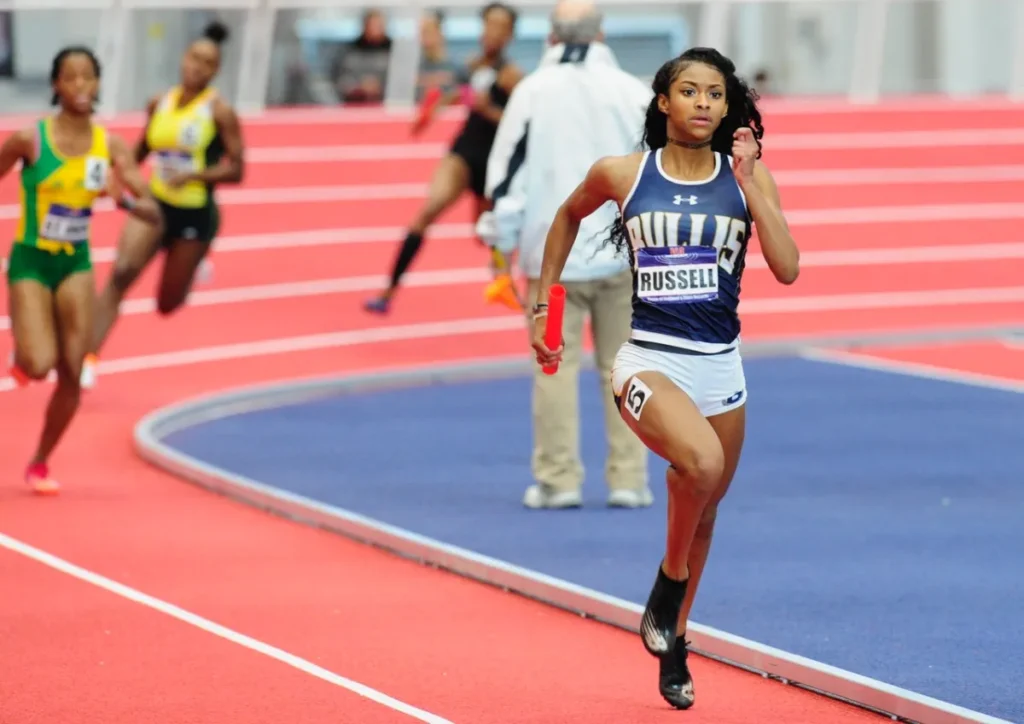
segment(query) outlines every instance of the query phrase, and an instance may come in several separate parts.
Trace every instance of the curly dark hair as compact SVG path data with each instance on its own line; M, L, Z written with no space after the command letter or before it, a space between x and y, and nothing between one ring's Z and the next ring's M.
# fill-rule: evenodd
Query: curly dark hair
M700 63L717 69L725 79L727 104L730 110L713 134L710 146L712 150L727 155L731 154L734 134L739 128L748 127L752 129L759 150L756 157L761 158L761 140L764 134L761 113L757 105L758 95L738 76L733 62L713 48L695 47L668 61L658 70L652 83L654 94L647 108L643 133L640 144L640 150L654 150L666 147L668 140L668 119L658 106L658 95L668 95L672 84L681 72L692 64ZM631 255L632 251L621 213L610 228L609 240L621 252Z

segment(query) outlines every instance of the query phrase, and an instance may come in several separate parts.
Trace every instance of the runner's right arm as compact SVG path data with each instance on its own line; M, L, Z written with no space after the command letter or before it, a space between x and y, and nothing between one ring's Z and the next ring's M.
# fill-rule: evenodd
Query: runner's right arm
M34 130L25 129L11 134L0 147L0 178L5 177L19 160L29 163L35 151Z

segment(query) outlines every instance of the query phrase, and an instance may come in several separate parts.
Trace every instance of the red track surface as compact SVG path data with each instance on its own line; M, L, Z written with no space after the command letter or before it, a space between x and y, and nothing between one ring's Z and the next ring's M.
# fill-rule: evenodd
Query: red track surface
M358 144L394 144L407 121L337 123L254 121L245 128L253 159L246 186L223 193L224 236L215 252L215 282L197 290L190 307L172 319L157 319L147 308L154 274L141 283L108 349L104 373L53 463L66 488L59 500L32 499L20 486L22 466L35 438L48 386L1 394L1 441L0 532L455 722L673 721L654 689L655 668L633 636L251 510L180 483L138 461L131 451L130 430L141 414L184 397L254 382L524 353L523 333L515 316L481 303L486 256L470 237L468 202L443 219L446 233L431 240L390 318L364 316L359 304L382 283L396 242L420 201L436 157L456 126L448 122L390 152L420 157L387 161L259 161L300 155L280 147L322 148L324 157L358 155ZM1023 136L964 148L917 130L983 138L982 126L1006 133L1022 126L1024 111L1006 108L971 114L889 110L825 113L768 111L765 161L776 171L806 263L796 286L778 287L755 256L744 283L745 338L764 340L800 335L1024 323L1024 256L1017 230L1024 214ZM411 721L408 716L8 550L0 549L0 638L11 655L0 657L0 721L33 722L369 722ZM872 722L872 715L699 659L694 663L700 701L687 722ZM887 359L1020 379L1024 350L995 343L870 352ZM122 216L100 214L97 265L103 281ZM16 180L0 183L0 235L10 237ZM933 169L909 182L887 183L882 169ZM955 183L933 170L959 165L970 182ZM1022 179L980 180L997 164ZM937 257L933 248L963 246L962 258ZM846 132L853 148L835 148L835 135ZM295 202L298 187L323 200ZM979 243L987 246L985 260L971 260ZM850 170L829 181L821 171Z

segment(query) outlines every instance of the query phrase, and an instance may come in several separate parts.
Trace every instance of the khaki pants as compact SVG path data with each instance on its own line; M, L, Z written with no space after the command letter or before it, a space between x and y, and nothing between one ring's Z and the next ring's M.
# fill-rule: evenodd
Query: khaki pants
M557 374L545 375L539 365L535 365L533 397L534 449L532 457L532 470L536 482L558 492L578 491L583 483L584 471L579 452L579 427L578 378L582 349L584 321L589 314L603 402L608 454L605 469L605 478L609 489L644 489L647 485L647 450L623 421L615 405L611 385L611 371L616 354L629 337L631 324L632 275L629 270L610 278L584 282L563 282L566 292L563 331L565 350ZM529 280L528 290L529 306L536 302L537 280Z

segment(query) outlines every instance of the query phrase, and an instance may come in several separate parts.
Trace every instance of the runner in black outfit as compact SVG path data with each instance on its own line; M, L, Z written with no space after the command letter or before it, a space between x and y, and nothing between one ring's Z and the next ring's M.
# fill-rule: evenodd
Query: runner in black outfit
M487 208L484 191L487 161L503 110L514 87L523 76L522 71L505 57L504 53L514 34L517 12L509 6L493 2L482 10L484 27L481 39L482 55L469 63L460 80L473 91L473 101L467 120L448 153L436 169L425 204L410 227L393 265L389 286L380 296L366 303L365 308L371 312L386 313L404 275L421 247L424 233L437 218L457 201L464 191L470 190L476 197L476 218ZM428 124L437 110L458 100L462 91L456 90L449 93L417 122L413 132L419 132Z

